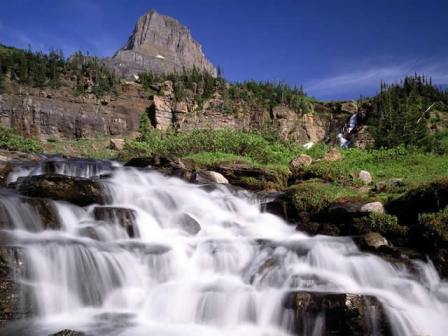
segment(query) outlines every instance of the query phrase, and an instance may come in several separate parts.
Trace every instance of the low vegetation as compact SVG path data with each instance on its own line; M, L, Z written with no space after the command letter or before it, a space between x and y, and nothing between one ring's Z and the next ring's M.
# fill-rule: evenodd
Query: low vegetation
M42 148L39 142L35 140L30 138L26 138L18 134L14 130L3 128L5 127L0 127L0 148L9 150L13 151L32 152L38 152L42 150Z
M404 184L410 186L415 186L444 176L448 170L448 161L445 155L440 155L426 152L420 149L413 147L406 148L401 146L396 148L377 150L379 149L367 150L353 149L342 151L342 155L343 159L339 161L323 161L317 162L308 167L304 168L304 173L309 177L315 177L334 182L343 183L350 183L361 185L361 181L357 180L357 176L361 170L368 170L372 175L374 182L395 178L403 179Z
M163 155L170 154L181 157L188 157L202 163L218 163L228 161L235 161L246 162L256 166L274 166L287 171L289 162L298 155L305 152L302 146L273 138L269 135L224 129L213 130L209 129L196 129L191 131L181 132L172 131L164 132L154 129L146 129L139 139L127 143L124 155L125 157L140 156ZM316 158L323 156L328 148L324 145L317 145L310 150L309 154Z

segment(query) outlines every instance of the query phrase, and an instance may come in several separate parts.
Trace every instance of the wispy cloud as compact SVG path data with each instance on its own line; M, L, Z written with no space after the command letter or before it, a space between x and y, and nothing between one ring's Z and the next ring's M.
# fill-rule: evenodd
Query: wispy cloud
M364 94L370 94L378 88L381 80L388 82L395 82L401 79L405 76L415 73L425 74L432 77L435 83L448 83L448 62L444 61L428 61L424 62L414 60L401 63L376 66L366 66L353 70L349 70L332 75L309 83L306 87L307 91L313 95L327 97L325 96L340 95L346 96L351 94L357 96L352 92L364 92Z

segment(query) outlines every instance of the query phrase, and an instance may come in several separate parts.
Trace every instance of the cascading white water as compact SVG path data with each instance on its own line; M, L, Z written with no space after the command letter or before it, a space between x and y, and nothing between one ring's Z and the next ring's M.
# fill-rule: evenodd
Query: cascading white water
M388 263L375 256L360 252L350 238L310 237L297 231L277 217L260 211L260 204L252 194L221 186L192 185L175 178L169 178L153 171L140 171L129 168L117 168L109 179L104 180L105 189L111 196L110 206L132 210L138 237L130 238L128 231L111 219L95 220L95 206L82 208L62 202L55 202L62 230L43 230L36 213L18 209L17 196L7 195L1 199L14 225L11 232L26 252L29 269L23 281L33 286L38 315L29 335L43 335L65 328L82 330L94 335L288 335L291 316L282 309L282 301L286 293L297 290L340 293L357 293L375 296L383 303L395 335L420 335L443 336L448 328L448 284L440 280L431 263L416 262L414 272ZM28 222L32 217L38 224L32 231ZM201 228L195 236L190 233L192 224L197 229Z

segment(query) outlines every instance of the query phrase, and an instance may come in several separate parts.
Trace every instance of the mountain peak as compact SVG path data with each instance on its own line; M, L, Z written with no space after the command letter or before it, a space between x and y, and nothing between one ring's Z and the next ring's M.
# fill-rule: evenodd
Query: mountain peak
M140 72L149 71L156 73L171 73L196 68L216 76L216 69L205 56L199 43L193 39L189 30L174 18L159 14L156 10L151 10L138 19L134 29L128 40L123 47L116 52L112 59L114 69L123 75L129 77Z

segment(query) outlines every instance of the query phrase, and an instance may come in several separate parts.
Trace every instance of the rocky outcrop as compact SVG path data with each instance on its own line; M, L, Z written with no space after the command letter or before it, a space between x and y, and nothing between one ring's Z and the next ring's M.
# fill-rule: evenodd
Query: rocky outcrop
M81 96L75 96L71 88L55 90L51 90L51 96L43 95L41 90L33 88L12 87L5 93L0 96L0 126L16 129L22 135L29 136L43 140L93 138L112 136L132 135L137 129L140 116L151 103L140 86L129 84L122 87L122 92L117 96L99 99L93 95Z
M216 76L217 72L215 68L207 59L204 55L200 44L194 40L187 28L174 19L170 17L162 15L153 10L139 18L133 32L124 46L116 52L109 63L112 68L123 76L130 77L136 76L140 73L149 71L155 73L163 74L183 71L195 68L201 71L204 71Z
M50 199L67 201L80 206L85 206L93 204L104 204L105 200L105 196L103 192L101 184L94 180L88 179L54 174L56 175L38 175L19 178L17 185L17 191L25 196L50 198Z
M283 307L287 310L294 311L293 330L294 334L299 335L321 334L315 330L320 324L324 329L325 335L391 335L391 329L381 303L375 297L353 294L313 293L315 292L291 292L284 298Z

